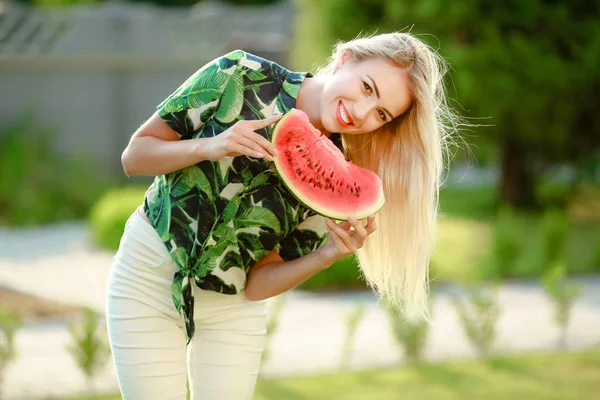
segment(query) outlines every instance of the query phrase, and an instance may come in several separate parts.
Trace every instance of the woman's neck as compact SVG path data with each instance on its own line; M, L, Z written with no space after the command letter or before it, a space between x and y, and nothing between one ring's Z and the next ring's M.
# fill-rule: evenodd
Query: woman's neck
M312 125L328 137L330 133L325 131L321 122L321 95L323 91L324 83L324 76L316 76L314 77L308 77L304 79L300 87L296 102L296 108L306 113Z

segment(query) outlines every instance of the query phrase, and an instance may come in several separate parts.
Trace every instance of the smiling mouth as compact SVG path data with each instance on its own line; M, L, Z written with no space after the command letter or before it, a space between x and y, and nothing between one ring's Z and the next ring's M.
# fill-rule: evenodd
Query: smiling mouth
M352 119L341 101L340 100L337 112L338 116L338 120L342 121L342 125L351 126L355 125L354 124Z

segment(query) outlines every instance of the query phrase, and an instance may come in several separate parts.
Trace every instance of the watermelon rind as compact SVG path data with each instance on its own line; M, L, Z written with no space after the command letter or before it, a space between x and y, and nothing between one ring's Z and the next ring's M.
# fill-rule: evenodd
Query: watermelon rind
M315 212L323 216L340 221L344 221L352 217L360 220L368 217L378 212L383 207L385 200L382 187L380 185L380 191L376 202L359 210L353 215L348 215L344 213L326 206L326 205L311 200L306 197L285 173L280 157L275 157L274 162L275 168L281 179L293 195L301 202ZM274 127L271 143L275 144L279 135L283 134L284 130L280 128L285 126L288 119L298 113L304 113L293 108L281 118ZM308 118L303 118L308 122Z

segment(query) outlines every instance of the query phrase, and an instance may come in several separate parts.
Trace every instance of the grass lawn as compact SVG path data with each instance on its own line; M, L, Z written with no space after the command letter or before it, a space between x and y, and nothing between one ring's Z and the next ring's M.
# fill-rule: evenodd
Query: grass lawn
M458 399L463 400L500 400L511 399L578 400L597 399L600 391L600 348L586 352L567 354L545 355L532 355L491 360L487 362L459 362L427 365L423 366L299 378L261 381L258 386L255 400L309 400L316 399L339 400L379 399L392 400ZM95 400L117 400L120 396L103 396Z

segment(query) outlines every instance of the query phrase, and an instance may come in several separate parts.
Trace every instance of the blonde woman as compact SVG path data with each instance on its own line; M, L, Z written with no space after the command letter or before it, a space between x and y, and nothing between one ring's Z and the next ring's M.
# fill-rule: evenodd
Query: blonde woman
M186 399L186 379L193 399L252 399L259 370L265 331L265 300L291 289L346 256L357 252L364 277L380 296L417 316L426 316L427 268L433 243L448 116L442 82L444 71L440 57L415 37L405 33L389 33L338 44L328 64L317 74L290 71L279 65L238 49L204 65L158 106L157 111L135 133L121 156L125 174L156 176L138 210L130 217L112 266L107 292L107 319L110 341L123 399ZM289 192L271 166L275 150L270 140L274 123L293 107L305 111L312 123L344 151L348 159L377 173L382 179L387 202L383 209L363 222L353 219L337 224L310 211Z

